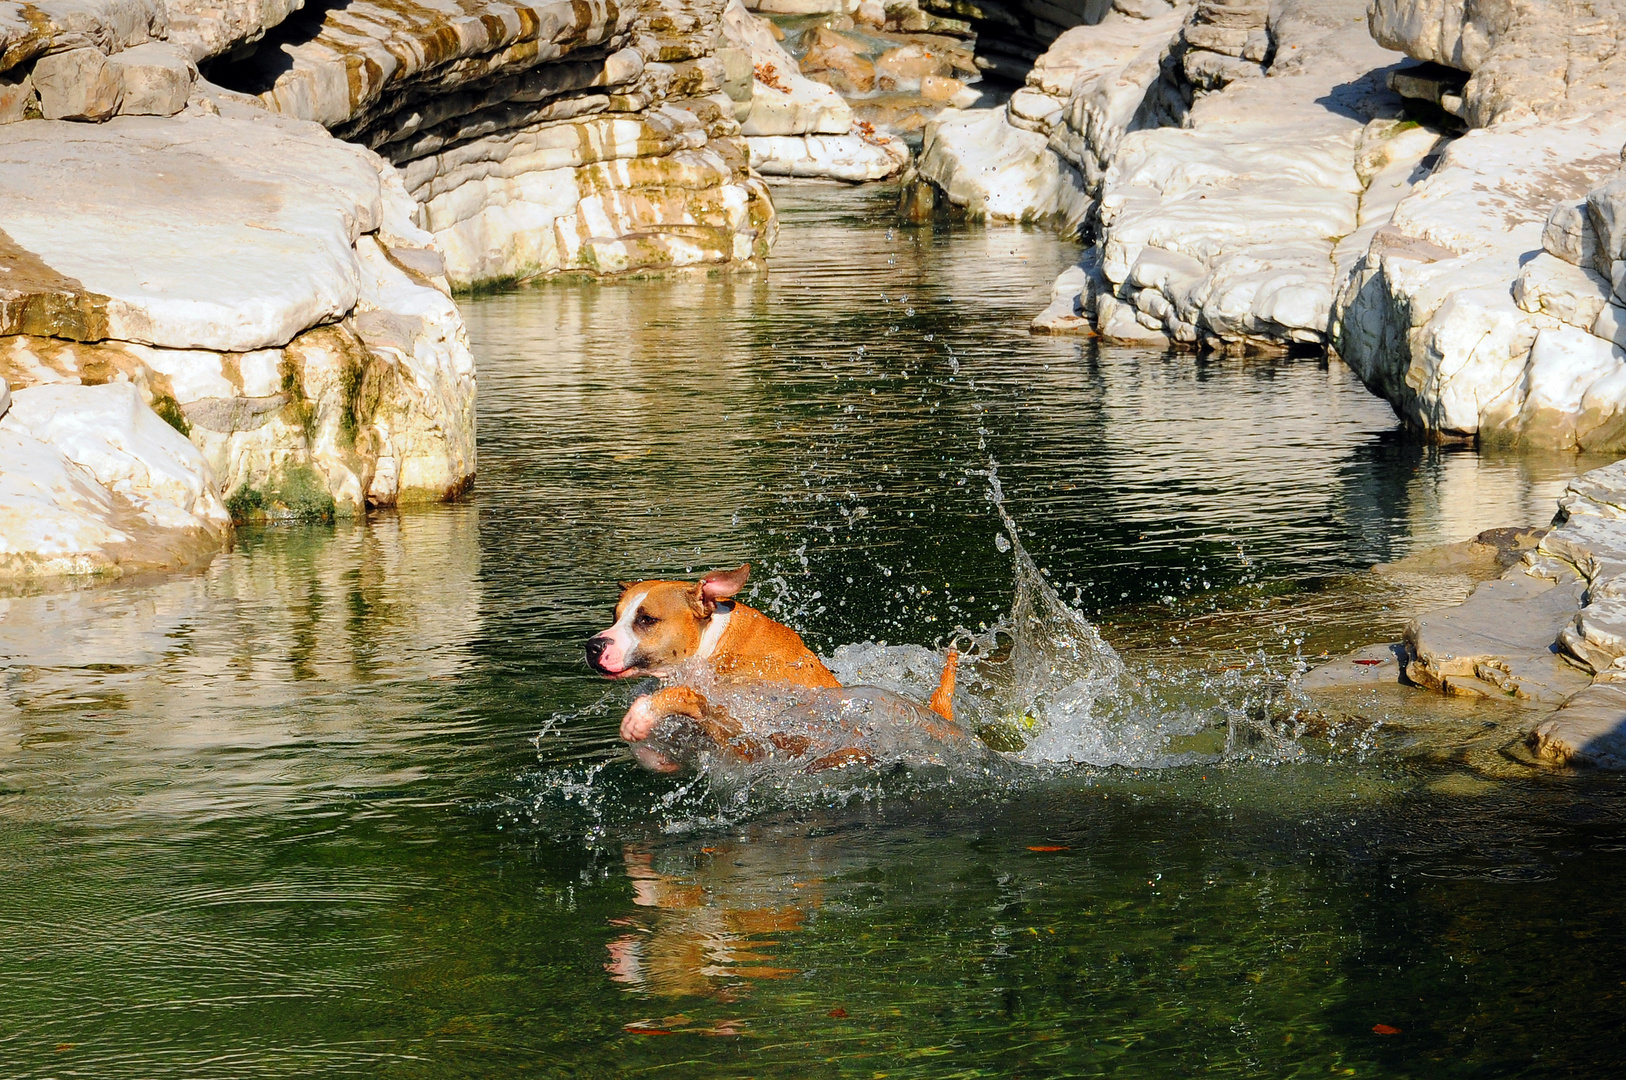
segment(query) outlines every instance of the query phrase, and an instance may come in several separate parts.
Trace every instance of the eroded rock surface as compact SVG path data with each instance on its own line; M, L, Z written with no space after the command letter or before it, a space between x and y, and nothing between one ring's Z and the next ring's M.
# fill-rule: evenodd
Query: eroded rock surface
M606 272L693 265L756 264L773 238L773 212L763 184L751 174L737 119L751 96L747 59L723 34L723 0L655 0L525 3L508 0L462 0L454 6L351 0L292 18L265 36L249 57L209 69L233 88L252 93L277 112L320 122L342 137L371 147L401 169L409 193L423 206L419 219L442 246L449 280L457 287L569 270Z
M368 506L445 498L466 488L474 472L473 362L433 238L412 222L417 209L394 170L369 151L334 139L319 127L225 101L168 118L123 116L95 125L35 120L0 129L0 372L15 390L7 422L22 432L25 396L65 395L53 427L29 420L26 434L82 469L97 467L71 449L73 408L89 390L135 394L138 428L189 440L215 509L223 502L240 521L359 513ZM67 553L10 539L13 573L81 572L134 563L188 562L198 544L218 544L223 533L160 520L145 536L125 503L153 517L137 491L94 472L111 494L99 503L62 469L47 487L69 501L53 512L85 512L103 524Z
M1613 245L1612 192L1626 130L1619 90L1626 68L1617 43L1625 10L1616 0L1588 0L1560 7L1539 3L1444 3L1439 0L1375 0L1370 16L1376 38L1429 65L1400 71L1394 85L1458 115L1471 129L1448 148L1428 177L1403 198L1352 269L1333 316L1336 349L1411 426L1430 435L1539 446L1611 450L1626 447L1626 360ZM1466 79L1449 92L1430 90L1454 69Z

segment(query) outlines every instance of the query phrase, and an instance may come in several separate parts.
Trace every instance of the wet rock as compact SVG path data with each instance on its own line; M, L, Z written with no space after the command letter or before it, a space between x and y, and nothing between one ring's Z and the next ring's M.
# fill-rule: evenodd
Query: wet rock
M1569 766L1585 765L1614 770L1626 770L1626 684L1600 681L1579 692L1534 729L1527 742L1536 757L1554 764Z
M1581 603L1586 584L1573 574L1563 575L1556 581L1516 571L1508 577L1480 584L1463 605L1417 618L1407 630L1406 641L1410 654L1405 676L1418 685L1453 695L1508 697L1524 702L1557 705L1588 685L1591 677L1566 661L1555 644L1560 630L1571 622Z
M229 519L202 453L144 403L133 385L117 384L102 386L46 386L16 390L0 422L0 457L7 465L0 473L0 581L72 574L118 574L132 570L184 566L206 558L219 548L229 529Z
M43 116L49 120L77 120L102 121L118 112L124 91L119 69L98 49L86 47L53 54L41 58L34 66L31 78L39 97Z
M1301 689L1311 692L1333 689L1360 688L1405 684L1410 685L1405 673L1410 654L1403 643L1385 643L1365 647L1315 668L1305 674L1300 683Z
M806 49L799 61L801 73L824 83L841 94L857 94L870 92L876 86L876 65L861 53L862 45L822 27L811 30L803 37Z

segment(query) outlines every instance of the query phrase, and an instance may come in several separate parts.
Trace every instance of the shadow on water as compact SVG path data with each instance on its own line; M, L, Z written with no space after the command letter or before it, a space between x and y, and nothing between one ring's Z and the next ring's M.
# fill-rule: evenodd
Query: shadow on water
M1440 700L1419 716L1385 698L1317 712L1291 693L1291 672L1323 650L1394 635L1412 613L1462 596L1466 579L1400 586L1365 567L1492 526L1542 523L1578 460L1422 448L1394 437L1393 416L1336 363L1195 361L1026 334L1069 247L1034 230L887 230L887 192L784 191L784 234L765 278L547 286L469 300L465 310L481 366L481 477L472 502L347 527L249 531L202 574L0 600L0 1072L9 1077L965 1076L1166 1075L1601 1076L1626 1064L1614 1012L1626 971L1615 899L1626 806L1612 777L1526 771L1495 752L1527 714ZM1173 717L1137 757L1105 744L1063 768L1026 768L1021 783L975 783L962 772L888 772L784 797L644 774L627 759L614 727L636 688L591 677L580 644L607 621L619 579L756 563L749 601L797 627L844 671L906 670L909 646L942 650L959 627L992 641L1013 607L1012 553L986 496L991 458L1037 581L1122 657L1129 704ZM1030 695L1004 700L989 676L990 720L1072 722Z

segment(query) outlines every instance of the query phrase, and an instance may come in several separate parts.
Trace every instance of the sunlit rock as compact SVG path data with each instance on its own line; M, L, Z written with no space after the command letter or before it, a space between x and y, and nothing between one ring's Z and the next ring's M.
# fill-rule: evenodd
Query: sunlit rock
M100 386L54 385L15 390L0 425L0 579L12 580L84 573L116 575L130 570L180 566L200 561L218 549L231 525L208 465L196 447L148 407L135 387L125 383Z
M1167 7L1152 18L1131 17L1112 10L1096 25L1077 26L1062 33L1035 63L1025 82L1003 108L949 113L928 127L919 174L942 191L949 202L976 217L1009 220L1058 219L1063 229L1074 229L1083 221L1098 190L1103 162L1110 158L1124 130L1133 124L1181 25L1186 9Z
M1577 222L1569 232L1551 226L1555 203L1572 207L1584 201L1592 184L1613 174L1626 133L1625 114L1558 121L1512 120L1464 135L1449 146L1430 175L1400 201L1344 284L1334 319L1335 344L1340 355L1414 427L1432 433L1549 446L1606 449L1622 444L1626 386L1610 322L1612 288L1594 265L1590 273L1568 262L1593 245ZM1544 237L1553 237L1559 252L1543 256Z
M909 161L909 151L902 141L893 136L848 134L844 135L812 135L793 137L760 136L749 140L752 167L762 175L812 178L831 178L856 183L881 179L897 174Z
M448 497L466 488L474 472L473 362L433 238L411 220L418 211L394 171L368 151L335 140L315 126L248 109L234 118L193 111L171 119L120 117L100 126L33 121L0 129L0 266L0 371L14 386L126 383L199 448L234 515L244 520L360 513L368 506Z
M722 0L648 0L626 4L485 0L449 10L429 4L350 0L272 31L245 57L217 70L232 88L253 93L279 113L319 121L340 136L370 146L401 169L409 192L422 206L418 218L442 247L451 284L468 286L567 271L606 273L698 265L759 264L773 238L772 210L761 184L752 177L737 121L752 96L742 53L722 32Z

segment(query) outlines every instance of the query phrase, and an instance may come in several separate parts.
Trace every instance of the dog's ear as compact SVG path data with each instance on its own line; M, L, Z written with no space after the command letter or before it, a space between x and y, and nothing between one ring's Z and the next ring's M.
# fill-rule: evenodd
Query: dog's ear
M714 571L704 576L699 583L701 595L704 600L714 602L737 594L747 582L751 565L747 563L732 571Z
M618 584L621 593L624 594L632 588L637 582L620 581Z
M692 589L691 602L700 618L712 615L718 601L734 595L740 591L748 580L750 567L748 563L732 571L714 571L704 576Z

